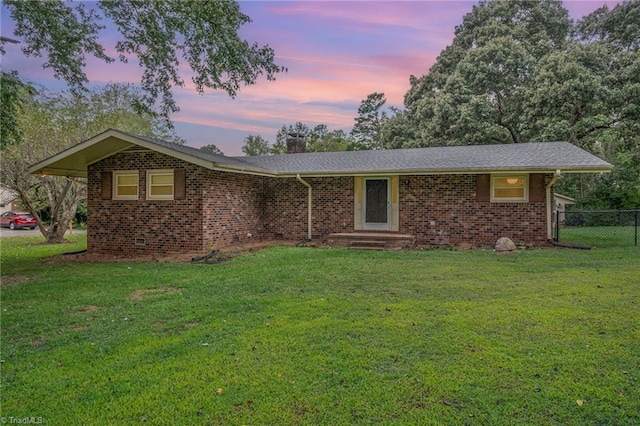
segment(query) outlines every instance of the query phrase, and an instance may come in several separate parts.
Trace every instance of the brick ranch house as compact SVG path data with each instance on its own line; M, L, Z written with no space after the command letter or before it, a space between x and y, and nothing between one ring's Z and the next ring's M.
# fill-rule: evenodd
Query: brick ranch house
M543 245L551 236L553 185L560 173L610 172L610 164L567 142L557 142L427 148L375 151L308 153L253 157L230 157L206 153L194 148L151 139L115 130L108 130L31 167L32 173L88 178L88 253L204 253L235 244L277 239L296 240L318 239L339 244L343 237L361 239L372 235L383 236L402 245L446 246L457 245L493 245L499 237L508 237L518 244Z

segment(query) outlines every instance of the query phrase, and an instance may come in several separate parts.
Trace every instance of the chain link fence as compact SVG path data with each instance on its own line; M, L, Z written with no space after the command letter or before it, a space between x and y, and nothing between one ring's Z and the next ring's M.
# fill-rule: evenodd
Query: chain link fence
M638 246L640 214L640 209L632 210L604 210L582 211L556 211L555 220L554 240L558 242L598 247Z

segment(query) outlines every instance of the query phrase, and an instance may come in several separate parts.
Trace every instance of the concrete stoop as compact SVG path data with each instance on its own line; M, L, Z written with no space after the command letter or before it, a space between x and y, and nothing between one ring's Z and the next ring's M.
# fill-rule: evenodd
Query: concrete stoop
M347 247L351 249L370 250L387 250L409 248L414 248L416 239L414 235L389 232L368 232L338 233L331 234L324 238L324 244L333 247Z

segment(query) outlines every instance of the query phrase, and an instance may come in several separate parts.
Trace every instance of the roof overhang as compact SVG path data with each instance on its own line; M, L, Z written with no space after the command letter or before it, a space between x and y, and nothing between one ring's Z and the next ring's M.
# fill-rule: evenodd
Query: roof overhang
M239 173L273 176L273 174L257 168L226 165L210 161L161 145L115 130L108 130L96 136L57 154L30 167L29 172L33 174L75 177L87 177L88 166L101 160L116 154L136 147L136 146L165 154L209 169Z
M110 135L108 131L104 133L72 147L34 165L29 168L30 173L45 175L54 175L80 177L86 177L88 165L131 147L133 143L122 138Z
M471 168L459 168L373 169L330 170L298 171L294 170L280 171L271 170L236 159L226 161L225 157L221 157L224 161L216 162L202 157L195 149L177 146L173 147L169 144L157 142L116 130L111 129L57 154L30 167L28 172L43 175L53 175L73 177L87 177L88 166L101 160L121 152L138 148L158 152L212 170L234 173L248 174L273 177L294 178L298 176L313 177L362 176L419 175L510 173L552 173L557 175L567 173L603 173L610 172L611 168L610 164L577 166L559 164L541 168L509 166L486 168L479 167Z

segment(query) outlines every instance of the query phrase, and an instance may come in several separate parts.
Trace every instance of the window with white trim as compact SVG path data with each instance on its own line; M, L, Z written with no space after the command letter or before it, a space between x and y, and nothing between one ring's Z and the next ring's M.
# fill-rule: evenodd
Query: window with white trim
M174 172L171 168L167 170L147 170L147 194L146 198L150 200L172 200L174 197Z
M491 180L491 202L528 202L528 174L514 174L512 175L492 175Z
M134 171L128 170L130 171L113 171L113 199L122 200L138 200L139 172L135 170Z

